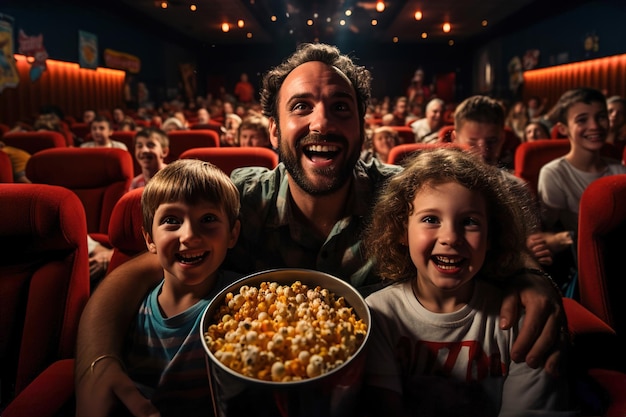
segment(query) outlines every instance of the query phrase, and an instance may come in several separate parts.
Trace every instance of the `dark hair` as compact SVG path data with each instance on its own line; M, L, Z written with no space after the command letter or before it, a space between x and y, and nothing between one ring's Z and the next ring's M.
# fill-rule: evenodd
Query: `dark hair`
M265 116L278 120L277 108L279 91L286 77L296 68L304 63L319 61L336 68L346 76L356 91L356 99L361 123L363 127L365 114L371 95L371 73L364 66L357 66L349 56L341 54L338 48L325 44L317 44L305 43L300 45L294 53L279 65L266 73L263 78L260 94L260 102Z
M454 113L455 127L458 131L465 121L494 124L498 126L504 127L505 118L504 109L500 103L494 99L483 95L476 95L468 98L458 105Z
M110 129L111 127L111 121L106 116L102 115L96 115L96 116L92 121L91 123L98 122L106 122L108 125Z
M603 93L596 89L585 87L567 90L560 98L555 106L555 111L554 116L556 121L567 125L567 115L568 111L574 104L579 103L592 104L590 103L597 102L602 103L602 105L606 107L606 98Z
M158 138L160 144L163 149L169 148L169 138L166 132L156 127L149 127L141 129L137 132L133 139L133 144L136 144L136 138L141 137L149 139L152 134L156 134Z

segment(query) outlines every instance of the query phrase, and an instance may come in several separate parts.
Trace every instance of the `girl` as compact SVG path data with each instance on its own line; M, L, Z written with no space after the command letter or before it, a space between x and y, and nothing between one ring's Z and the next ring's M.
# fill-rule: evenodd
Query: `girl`
M366 372L367 398L372 398L372 415L418 416L478 415L483 416L576 415L567 411L567 386L564 380L551 377L542 368L534 369L510 359L509 352L519 327L504 331L499 327L499 313L502 296L496 283L513 275L522 268L526 232L520 203L506 186L498 169L484 163L471 153L452 148L422 151L407 165L405 170L389 181L374 209L375 216L366 233L366 251L375 259L380 276L395 283L366 297L372 313L372 328Z

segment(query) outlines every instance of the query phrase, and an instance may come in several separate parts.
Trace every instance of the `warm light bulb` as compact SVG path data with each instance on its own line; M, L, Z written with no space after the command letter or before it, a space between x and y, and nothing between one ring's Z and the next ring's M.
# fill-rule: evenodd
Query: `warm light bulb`
M312 26L313 25L313 21L312 19L308 19L306 23L308 26Z
M221 27L222 31L226 33L227 32L230 30L230 27L228 23L222 23L222 26Z
M246 36L247 36L248 39L251 39L253 36L251 32L248 32Z
M237 23L237 25L239 28L243 28L245 25L245 23L243 19L239 19Z
M191 4L190 6L190 10L195 12L197 10L197 6L195 4Z
M273 16L272 15L270 19L272 22L276 22L277 21L277 17L274 15Z
M421 35L421 38L426 39L428 36L429 35L425 32L424 31Z
M486 20L482 20L481 24L484 28L485 27L488 25L488 21Z
M385 5L383 1L379 0L376 4L376 10L379 12L383 12L385 9Z
M443 32L447 33L450 32L451 28L450 23L447 22L443 24Z
M414 16L415 18L415 20L421 20L423 16L422 12L418 10L419 11L416 11Z
M371 24L372 26L376 26L378 22L376 19L372 19Z
M164 9L168 8L168 3L166 1L162 1L160 5L162 9Z
M394 43L398 43L399 42L399 38L396 36L392 38L392 42Z

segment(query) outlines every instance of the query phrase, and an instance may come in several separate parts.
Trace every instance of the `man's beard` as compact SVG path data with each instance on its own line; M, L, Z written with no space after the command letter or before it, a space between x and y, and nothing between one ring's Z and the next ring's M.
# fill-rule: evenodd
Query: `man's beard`
M280 129L277 130L278 147L278 151L280 159L284 164L291 177L300 188L307 193L314 196L322 196L331 194L339 189L349 181L352 176L353 170L360 155L359 151L353 152L349 155L345 165L343 167L337 168L336 166L316 169L316 174L327 179L325 183L321 185L317 185L308 179L296 151L289 148L289 144L283 144ZM301 138L296 142L295 149L302 149L302 143L309 143L313 142L318 143L326 141L332 143L340 143L344 149L349 149L349 144L345 137L337 135L322 135L313 133Z

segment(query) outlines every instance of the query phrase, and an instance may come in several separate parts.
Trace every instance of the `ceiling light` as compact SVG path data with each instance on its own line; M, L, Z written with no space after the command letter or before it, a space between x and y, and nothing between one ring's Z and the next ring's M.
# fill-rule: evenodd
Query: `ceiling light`
M308 26L312 26L313 25L313 21L312 19L308 19L306 23Z
M272 22L276 22L277 21L277 17L274 15L272 15L270 19Z
M449 47L450 46L453 46L455 42L453 41L455 40L450 39L448 42Z
M341 26L345 26L346 22L344 19L341 19L339 22L339 23Z
M443 25L443 32L447 33L450 32L451 28L451 27L449 22L445 22Z
M372 26L376 26L378 22L376 19L372 19L371 24Z
M378 0L376 4L376 10L379 12L383 12L385 9L385 5L384 1L380 0Z
M397 37L393 37L392 40L393 43L397 43L399 42L399 38L396 36Z
M426 39L428 36L429 35L425 32L422 32L421 37L422 39Z
M485 27L488 25L488 21L485 19L486 20L482 20L481 24L484 28Z
M195 4L191 4L190 6L190 10L194 12L197 10L197 6Z
M237 22L237 26L240 28L243 28L245 25L245 23L243 19L239 19Z
M414 16L415 20L421 20L423 16L422 12L418 10L419 11L416 11Z
M351 17L352 11L349 9L348 9L345 11L345 15L349 17L350 15Z
M248 32L246 35L247 38L250 39L253 37L253 36L251 32Z
M229 24L225 22L223 24L222 22L221 28L224 33L229 32L230 28Z
M168 3L165 1L164 1L160 3L161 8L163 9L167 9L168 7Z

